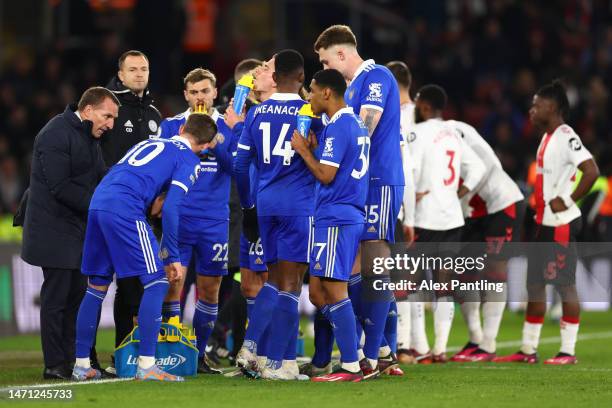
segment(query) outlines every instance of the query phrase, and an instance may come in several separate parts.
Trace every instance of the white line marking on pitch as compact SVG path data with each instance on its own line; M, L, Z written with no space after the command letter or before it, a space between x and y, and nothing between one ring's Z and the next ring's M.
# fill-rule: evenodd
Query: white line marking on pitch
M585 340L604 339L608 338L612 338L612 331L608 331L604 332L600 332L583 334L578 334L578 341ZM518 340L513 341L497 342L497 348L506 348L519 347L522 345L522 341ZM539 344L550 344L559 343L561 339L558 335L554 337L549 337L541 338ZM453 352L461 350L462 347L449 347L447 352Z
M91 381L76 382L60 382L39 384L27 385L17 385L9 386L4 388L0 388L0 392L4 392L8 391L12 389L26 389L49 388L56 388L77 386L84 385L96 385L108 383L121 382L130 381L135 380L132 378L117 378L113 379L107 379Z

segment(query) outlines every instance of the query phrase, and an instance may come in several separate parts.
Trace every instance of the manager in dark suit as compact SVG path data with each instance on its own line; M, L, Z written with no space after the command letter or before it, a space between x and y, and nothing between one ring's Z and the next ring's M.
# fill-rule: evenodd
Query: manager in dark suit
M105 132L111 129L118 114L119 102L113 93L103 87L93 87L85 91L77 106L68 106L65 111L49 121L36 137L33 150L28 201L25 213L23 235L22 258L30 264L42 267L44 280L41 290L41 336L45 367L43 377L50 379L69 379L75 357L75 334L76 318L81 300L86 290L87 280L80 270L83 244L86 228L88 207L95 188L106 171L99 144L99 140Z

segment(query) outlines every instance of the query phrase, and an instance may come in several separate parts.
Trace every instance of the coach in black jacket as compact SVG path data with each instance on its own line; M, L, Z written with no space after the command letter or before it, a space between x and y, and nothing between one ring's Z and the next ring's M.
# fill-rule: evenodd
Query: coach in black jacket
M117 163L132 146L151 137L158 135L159 125L162 119L160 114L153 104L153 100L148 90L149 66L147 58L142 52L133 50L125 53L119 58L119 70L116 76L107 84L107 88L113 92L120 102L119 116L114 127L104 138L101 142L103 154L106 165L110 167Z
M116 96L121 103L119 114L115 127L104 138L101 143L105 163L109 168L119 161L132 146L153 136L157 136L161 117L159 111L152 105L153 101L147 88L149 76L149 63L145 54L139 51L133 50L125 52L119 59L117 76L109 82L108 87ZM133 328L134 317L137 315L143 290L142 285L138 277L118 280L114 303L115 341L117 347Z
M41 337L45 365L44 378L69 378L75 355L75 334L76 318L81 300L86 290L87 280L80 270L83 244L86 228L88 207L96 186L103 176L105 169L98 141L107 130L111 129L118 114L118 101L110 91L101 87L93 87L84 92L77 106L68 106L65 111L52 119L39 133L35 139L32 158L29 194L24 220L22 258L30 264L43 267L44 280L41 290Z

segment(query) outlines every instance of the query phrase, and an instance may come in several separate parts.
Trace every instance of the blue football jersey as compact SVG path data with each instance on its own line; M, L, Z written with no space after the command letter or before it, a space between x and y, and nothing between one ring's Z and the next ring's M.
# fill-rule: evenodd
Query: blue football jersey
M404 185L404 179L400 149L401 136L400 129L400 103L398 86L392 74L386 67L376 64L371 59L362 63L348 87L345 93L345 101L354 110L355 114L359 115L361 108L370 108L383 112L380 120L371 138L370 163L370 185Z
M296 94L275 93L266 101L249 110L237 149L236 172L246 171L246 165L253 158L258 172L257 207L259 216L311 216L314 211L314 196L315 180L301 158L291 147L290 141L296 126L298 111L306 102ZM238 186L243 206L253 204L242 178L238 177ZM320 120L314 120L310 128L316 132L321 130Z
M172 117L164 119L160 124L159 137L166 138L170 138L174 136L179 134L180 127L185 123L190 113L189 108L186 111L178 114Z
M109 211L119 215L131 218L142 218L154 199L169 188L170 184L178 185L186 192L195 182L200 165L198 157L193 153L187 140L179 136L168 139L155 138L143 141L132 147L120 161L114 165L95 190L89 209Z
M233 160L233 153L236 149L237 139L232 131L225 123L218 111L214 110L211 115L218 127L217 144L214 148L200 156L200 165L198 179L186 196L181 207L181 216L185 216L217 220L229 220L229 200ZM181 119L172 119L171 123L178 123ZM161 137L165 135L164 130Z
M319 183L316 198L315 227L365 223L365 206L369 183L368 174L368 168L370 145L370 140L367 129L360 118L354 114L352 108L348 107L340 110L332 117L323 132L321 139L322 143L319 150L319 157L320 163L338 168L335 178L331 183L326 185Z

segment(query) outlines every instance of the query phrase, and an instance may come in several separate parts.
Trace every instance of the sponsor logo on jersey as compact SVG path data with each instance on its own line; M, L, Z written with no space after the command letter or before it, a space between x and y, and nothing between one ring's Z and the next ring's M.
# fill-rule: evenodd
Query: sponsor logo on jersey
M322 268L320 264L320 263L317 262L314 267L315 270L321 270Z
M368 86L369 90L369 96L365 99L369 101L382 102L382 84L380 83L370 83Z
M157 124L154 120L149 120L148 124L150 131L156 133L158 129L158 125Z
M164 260L168 258L169 257L169 253L167 249L168 248L161 248L159 252L159 258L162 260Z
M368 232L372 233L376 233L377 232L375 227L374 226L370 226L367 231Z
M348 99L352 99L354 95L354 91L355 93L354 89L351 89L350 93L349 91Z
M573 137L569 139L569 146L571 150L577 151L581 150L582 146L581 142L575 137Z
M407 139L407 142L410 143L414 142L416 139L416 133L414 132L410 132Z
M322 156L329 157L333 157L333 143L334 137L330 137L325 139L325 143L324 152L323 150Z
M223 144L225 140L225 138L223 134L221 133L217 133L216 135L216 139L218 144Z
M133 127L133 125L131 121L131 120L128 119L125 123L124 126L127 127Z
M258 257L256 258L254 263L258 265L262 265L263 263L263 262L260 257Z
M228 269L228 264L229 263L225 262L222 267L222 269Z

